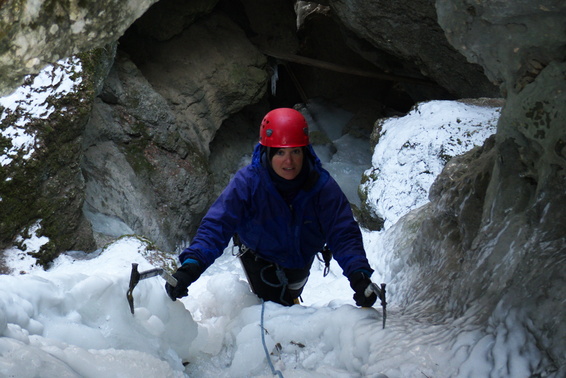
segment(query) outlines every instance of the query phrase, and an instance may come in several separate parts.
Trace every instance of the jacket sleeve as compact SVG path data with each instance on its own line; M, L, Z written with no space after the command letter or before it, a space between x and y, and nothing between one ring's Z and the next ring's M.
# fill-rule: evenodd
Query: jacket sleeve
M330 177L328 181L322 189L319 198L319 206L321 213L319 217L321 225L326 236L327 244L332 252L335 259L343 270L343 274L348 277L353 271L361 269L373 273L366 256L364 248L362 235L358 224L355 220L353 216L350 204L345 195L334 179Z
M236 173L234 177L218 198L212 205L202 220L196 234L189 247L182 251L179 257L181 264L188 259L192 259L196 260L200 263L203 270L207 268L223 253L235 231L238 223L245 215L246 211L249 207L251 189L249 184L252 180L247 179L244 173L245 168Z

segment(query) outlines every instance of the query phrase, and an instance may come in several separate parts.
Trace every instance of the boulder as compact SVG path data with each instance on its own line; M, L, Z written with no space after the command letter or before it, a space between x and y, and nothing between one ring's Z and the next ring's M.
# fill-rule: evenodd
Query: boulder
M329 5L350 36L350 47L385 72L419 78L427 78L436 83L448 93L443 96L450 95L454 98L500 97L498 88L486 78L481 65L467 62L464 56L450 44L438 22L436 9L434 2L426 0L404 1L330 0ZM426 86L416 86L404 83L406 90L414 96L416 100L422 100L425 94L429 99L443 94Z
M106 76L114 56L113 45L103 49L97 49L46 67L39 76L30 75L26 83L11 97L3 98L3 109L0 131L1 162L0 167L0 246L10 247L16 236L29 236L29 229L39 222L40 228L39 235L47 237L49 241L43 245L36 256L39 263L45 266L62 251L73 250L93 250L95 246L89 224L82 215L82 206L85 194L85 185L80 164L82 134L90 116L93 102L102 79Z
M122 222L134 232L149 238L160 248L173 251L187 241L195 231L203 214L218 193L210 190L214 183L209 166L209 147L218 130L231 115L260 100L265 92L267 76L264 69L265 59L248 41L242 31L225 16L212 15L201 19L177 36L165 42L152 45L147 50L153 58L134 63L124 54L119 55L95 106L84 136L84 154L83 167L86 183L86 204L89 214L103 215L107 221ZM247 128L240 130L236 123L231 129L226 125L223 133L243 141L251 153ZM227 157L229 152L220 151L214 169L223 172L227 164L230 168L226 173L234 172L233 160L222 164L222 156ZM229 177L223 176L224 185Z
M37 73L47 65L71 56L110 44L116 41L133 22L142 15L149 6L157 0L144 0L134 1L110 0L90 2L67 0L22 2L17 0L2 1L0 12L0 59L1 63L0 86L0 95L6 95L23 83L25 75Z

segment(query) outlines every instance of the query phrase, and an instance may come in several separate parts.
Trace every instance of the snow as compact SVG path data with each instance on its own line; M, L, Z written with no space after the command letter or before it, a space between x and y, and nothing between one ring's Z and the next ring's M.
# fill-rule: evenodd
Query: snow
M32 130L26 129L27 124L34 119L47 119L56 109L47 101L51 98L59 98L71 92L80 85L81 81L80 75L73 75L82 71L81 61L76 58L67 58L45 68L37 75L29 75L26 80L34 79L31 83L23 85L14 91L11 95L0 98L0 107L3 111L0 115L0 122L4 121L8 115L13 114L17 116L15 122L4 129L0 129L0 136L8 139L12 142L12 147L0 155L0 165L5 166L11 163L19 152L23 152L26 160L33 154L36 143L36 133Z
M482 107L459 102L432 101L418 105L404 117L387 119L382 122L380 136L372 158L372 167L365 174L375 178L363 185L368 194L368 202L376 213L385 220L384 228L388 228L410 210L421 206L428 202L428 191L434 180L442 170L448 157L460 155L475 146L480 146L488 136L495 133L500 110L496 107Z
M30 228L26 236L19 234L14 241L19 244L19 246L6 249L3 253L6 257L4 262L10 271L21 273L26 273L32 270L42 269L36 264L36 260L29 254L31 253L39 251L41 247L49 241L48 237L37 235L41 225L41 221L36 221Z
M402 280L410 271L394 240L414 213L409 212L425 202L428 188L443 166L438 154L457 154L473 147L494 131L499 109L478 107L450 101L436 101L420 105L406 117L383 120L381 138L372 156L368 143L333 131L331 139L338 148L338 153L325 155L324 164L352 196L351 181L358 183L361 172L380 173L365 186L378 212L388 220L386 229L379 232L363 231L368 258L375 269L374 282L388 282L388 313L386 327L382 328L382 309L378 304L373 308L356 308L348 282L333 260L329 276L323 278L323 264L315 261L301 304L290 308L271 303L263 303L250 292L238 260L233 256L232 245L189 289L189 296L174 302L165 294L163 279L155 277L140 281L133 291L135 314L131 314L126 298L132 262L137 263L140 271L151 269L151 244L139 237L127 236L92 254L72 251L60 256L47 271L38 268L27 252L37 251L46 240L36 234L38 223L19 239L20 245L5 251L12 274L0 276L0 376L42 377L269 377L274 375L268 362L272 362L276 373L285 377L529 377L540 363L542 358L522 313L499 306L486 325L476 321L482 310L472 306L462 318L431 322L421 310L422 302L401 309L396 303L402 295ZM327 115L324 107L311 107L319 122ZM348 116L341 113L332 117L343 125ZM266 356L262 339L270 354ZM102 219L103 226L112 220Z

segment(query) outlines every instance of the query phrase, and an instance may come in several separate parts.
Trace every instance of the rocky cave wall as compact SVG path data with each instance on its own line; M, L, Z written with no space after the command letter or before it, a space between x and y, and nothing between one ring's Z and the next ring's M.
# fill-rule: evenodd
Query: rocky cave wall
M149 6L157 0L106 0L94 2L84 2L71 0L53 1L6 1L0 2L0 22L2 33L0 37L0 95L6 95L22 83L25 75L37 73L48 64L56 62L60 59L93 49L116 41L134 21L142 16Z
M565 150L566 130L566 58L564 54L566 43L566 4L556 1L533 2L529 1L480 3L469 1L452 1L438 0L436 4L440 22L451 43L471 61L479 62L493 82L500 82L507 99L499 121L497 135L486 141L485 145L449 162L432 187L430 193L430 204L421 209L419 215L412 214L415 241L403 251L410 254L413 267L417 273L411 282L405 282L404 306L420 303L431 318L459 317L472 309L481 312L480 319L493 327L511 317L523 322L539 346L549 367L542 374L561 376L565 373L565 344L566 328L563 324L563 309L566 296L564 266L566 251L566 158Z
M503 95L506 100L496 135L481 147L451 161L431 189L430 203L411 216L415 232L402 243L416 273L414 282L405 282L404 305L420 304L431 317L461 316L475 303L482 304L484 318L500 313L522 313L553 366L563 371L566 330L561 324L565 282L563 271L565 238L566 98L566 5L559 0L517 1L426 0L389 2L329 0L319 4L281 0L267 2L259 0L127 1L80 2L69 0L25 2L7 0L1 3L0 93L6 95L22 83L26 74L35 74L45 65L76 54L83 60L85 84L75 98L53 105L71 110L72 117L58 115L32 126L39 137L33 157L0 167L1 247L12 244L15 236L42 218L42 233L52 239L41 262L46 263L59 252L71 249L92 250L96 244L81 211L85 208L123 222L134 231L156 240L162 248L172 249L185 238L238 164L238 158L255 143L255 127L266 110L275 105L291 105L308 97L327 96L353 112L374 109L373 121L392 110L402 113L411 102L434 98L491 97ZM280 85L285 96L273 97L267 89L274 65L290 76ZM350 69L350 74L321 68L320 62L329 61ZM317 64L299 64L296 56L314 59ZM361 78L351 75L352 67L366 72ZM0 127L7 128L14 114L4 118ZM10 143L1 139L0 148L10 148Z
M565 100L565 5L558 1L480 2L453 0L383 3L368 1L328 1L312 14L307 11L298 31L293 1L234 1L161 1L150 8L151 2L83 2L63 1L24 3L5 0L1 6L2 93L9 93L29 74L63 57L89 50L94 58L83 74L88 84L82 93L80 118L45 122L33 160L1 167L2 245L9 245L15 236L41 217L43 233L51 239L44 262L66 249L93 250L95 243L82 214L82 208L122 221L135 232L148 236L170 251L193 230L200 217L239 162L237 158L255 143L255 128L262 114L274 104L301 98L297 86L290 86L287 98L272 98L267 90L273 63L294 73L307 96L324 96L330 81L339 87L332 99L356 112L378 103L374 119L384 116L387 108L427 98L454 98L505 95L506 101L496 137L480 148L450 162L431 190L431 203L422 210L409 251L418 279L406 283L405 304L424 303L430 315L459 316L473 303L484 303L486 318L497 308L525 313L549 358L559 367L564 365L564 328L557 313L564 295L563 261L565 240ZM360 79L368 85L356 84L351 75L273 58L273 53L335 61L341 65L392 76L390 80ZM12 177L31 177L26 186L40 189L24 197ZM68 127L71 131L65 141L70 147L63 156L56 129ZM350 92L363 94L360 101L339 95ZM402 78L427 80L424 86ZM370 88L381 88L372 98Z
M96 58L82 74L89 90L78 95L84 117L71 123L76 132L70 142L75 146L56 167L74 167L73 175L67 175L65 191L52 172L65 170L44 165L62 144L40 131L33 159L2 167L2 246L9 246L34 223L42 218L41 233L51 239L41 252L45 264L60 252L71 249L91 250L107 241L96 229L94 242L82 213L106 217L107 223L124 222L124 228L149 237L160 247L170 251L189 238L207 208L256 141L256 126L264 113L272 106L289 106L313 97L326 96L355 113L357 122L370 134L373 121L389 112L400 114L419 98L461 98L469 94L490 95L498 91L481 73L481 67L464 62L458 52L450 48L435 21L433 4L419 4L419 11L428 16L420 21L401 17L407 6L383 11L366 3L367 13L375 16L353 24L342 3L315 4L285 0L270 1L163 0L118 2L110 1L85 4L76 1L28 2L4 1L0 9L3 31L0 47L2 58L2 93L8 93L21 83L25 74L33 74L47 64L84 50ZM410 32L436 41L446 59L438 62L403 54L419 45L391 25L398 23L414 23ZM15 194L15 181L5 184L16 171L37 181L28 181L28 187L41 188L51 185L55 190L37 190ZM267 89L274 65L287 78L279 81L278 96L271 96ZM321 61L371 73L362 76L320 68ZM305 56L319 62L313 66L273 57L282 53L286 56ZM471 79L452 87L442 85L452 75ZM41 123L57 130L66 126L51 118ZM384 35L399 42L393 46L376 37ZM437 73L430 66L445 67L442 81ZM391 75L384 80L373 78L374 74ZM357 15L365 4L355 3ZM415 84L413 80L427 81L426 85ZM77 106L67 101L60 107ZM378 31L367 35L367 28ZM72 191L74 202L67 201ZM9 127L9 118L1 126Z
M93 115L85 133L83 167L87 183L86 203L91 212L104 214L122 220L135 232L147 236L163 249L173 251L194 232L205 210L215 198L215 192L211 191L214 182L209 163L209 145L223 122L249 105L259 102L264 94L268 77L265 68L265 57L250 44L241 30L225 16L213 14L197 21L174 38L161 43L146 43L144 52L152 58L134 64L126 52L120 51L99 99L95 102ZM236 144L245 142L250 149L249 137L239 137L237 128L232 135Z
M67 57L74 57L80 61L81 71L72 74L80 78L81 84L74 93L59 98L47 97L42 105L56 109L48 118L31 118L20 108L13 113L4 113L0 125L3 131L9 129L18 118L27 122L25 134L34 136L33 155L28 159L26 150L13 151L15 147L9 138L0 137L0 147L4 153L12 151L11 163L0 165L0 249L17 244L16 236L28 237L30 228L40 221L39 234L49 237L49 241L36 256L40 264L46 265L62 251L78 249L90 251L96 248L90 224L83 215L82 209L85 196L85 183L80 163L82 133L89 118L93 102L113 61L115 50L112 44L155 1L108 1L96 2L57 1L33 2L7 1L0 2L0 92L3 96L12 93L19 85L28 86L33 82L33 76L48 65ZM53 82L44 90L48 92L60 83Z

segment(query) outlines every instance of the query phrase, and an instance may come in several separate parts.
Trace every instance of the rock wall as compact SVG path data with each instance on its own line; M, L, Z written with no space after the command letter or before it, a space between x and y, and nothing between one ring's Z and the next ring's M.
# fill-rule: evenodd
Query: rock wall
M25 75L37 73L48 64L70 56L109 44L116 41L132 23L142 15L149 6L157 0L107 0L88 2L75 0L31 1L7 0L0 4L0 62L0 95L6 95L22 83Z
M438 20L451 44L470 61L482 66L486 75L492 82L501 85L504 95L509 91L520 91L527 83L532 82L542 69L551 62L564 60L564 41L566 37L566 31L564 27L564 3L558 0L520 1L509 3L502 1L493 1L480 3L471 1L436 0Z
M308 52L310 57L330 60L433 81L435 91L399 83L380 85L380 91L401 85L413 98L436 95L437 88L454 97L498 96L501 92L507 97L497 136L483 147L451 162L433 187L430 204L421 212L414 243L407 246L417 278L406 282L405 305L425 300L428 314L457 317L479 302L488 319L495 310L520 312L539 339L541 347L556 366L564 366L564 332L560 312L565 285L562 270L565 240L564 209L564 120L564 5L557 1L520 2L446 0L409 2L329 1L316 27L305 24L297 33L292 1L247 0L243 1L161 1L132 26L154 1L44 2L4 1L0 10L3 33L0 39L0 90L5 95L22 82L23 77L60 58L107 45L123 36L119 53L109 74L94 68L88 100L77 107L80 117L66 118L69 134L45 133L44 146L54 159L40 152L23 171L8 173L19 180L2 187L2 199L10 194L16 207L0 212L2 226L10 210L27 215L2 235L4 244L39 217L52 220L42 229L53 241L44 257L45 263L63 250L96 248L82 210L149 237L163 248L172 250L191 234L203 212L253 141L258 118L270 105L265 93L271 71L262 50L274 47L291 54ZM322 94L331 83L340 83L340 93L358 93L358 87L347 87L351 77L338 79L337 75L297 69L310 93ZM22 184L36 190L20 198ZM316 44L319 35L333 36ZM365 86L363 96L372 94ZM97 83L105 81L101 92Z
M458 317L469 311L481 311L480 319L496 329L498 322L504 322L506 313L516 315L537 341L547 363L543 375L564 375L566 328L563 324L563 299L566 295L563 266L566 249L566 158L565 154L566 90L566 63L562 45L566 45L565 23L566 5L558 2L513 2L493 2L480 4L476 2L438 0L437 4L439 19L455 47L470 58L478 61L493 80L499 81L507 96L495 139L487 141L484 146L450 162L431 189L430 203L417 218L420 223L413 243L406 250L417 274L406 285L405 306L420 302L431 317ZM561 22L562 27L550 34L545 27Z
M209 145L225 119L261 99L266 89L265 57L250 44L241 30L225 16L211 15L202 18L177 36L165 42L147 46L146 51L152 58L136 66L124 53L119 55L100 95L85 133L83 166L86 182L86 205L89 212L122 221L135 233L145 235L166 251L174 251L194 233L204 213L217 194L209 189L214 186L209 166Z
M0 167L0 247L9 247L17 235L27 235L31 226L41 220L41 235L50 238L36 256L39 263L46 265L63 250L91 250L95 248L90 225L81 214L85 193L85 184L80 165L82 135L89 118L95 96L101 83L100 78L106 76L113 59L115 50L109 45L106 49L97 49L80 55L72 60L50 66L38 77L30 77L16 95L15 102L4 109L0 123L0 146L3 152ZM16 139L28 139L29 143L19 144ZM16 141L3 135L15 135Z
M499 89L485 77L481 66L467 62L463 55L448 43L443 30L438 23L434 1L429 0L403 1L330 0L329 5L348 31L357 37L350 39L352 48L385 72L414 77L424 77L432 79L455 98L499 97ZM403 84L417 99L424 94L431 96L435 93L431 88ZM367 47L368 42L372 48Z
M139 64L140 69L144 76L156 91L165 98L176 118L176 123L182 132L180 136L183 142L192 145L207 157L209 153L209 145L223 121L241 110L246 106L258 102L266 92L268 76L266 69L266 59L246 37L244 32L226 16L219 14L212 14L196 22L176 37L163 43L147 46L146 51L153 57Z

